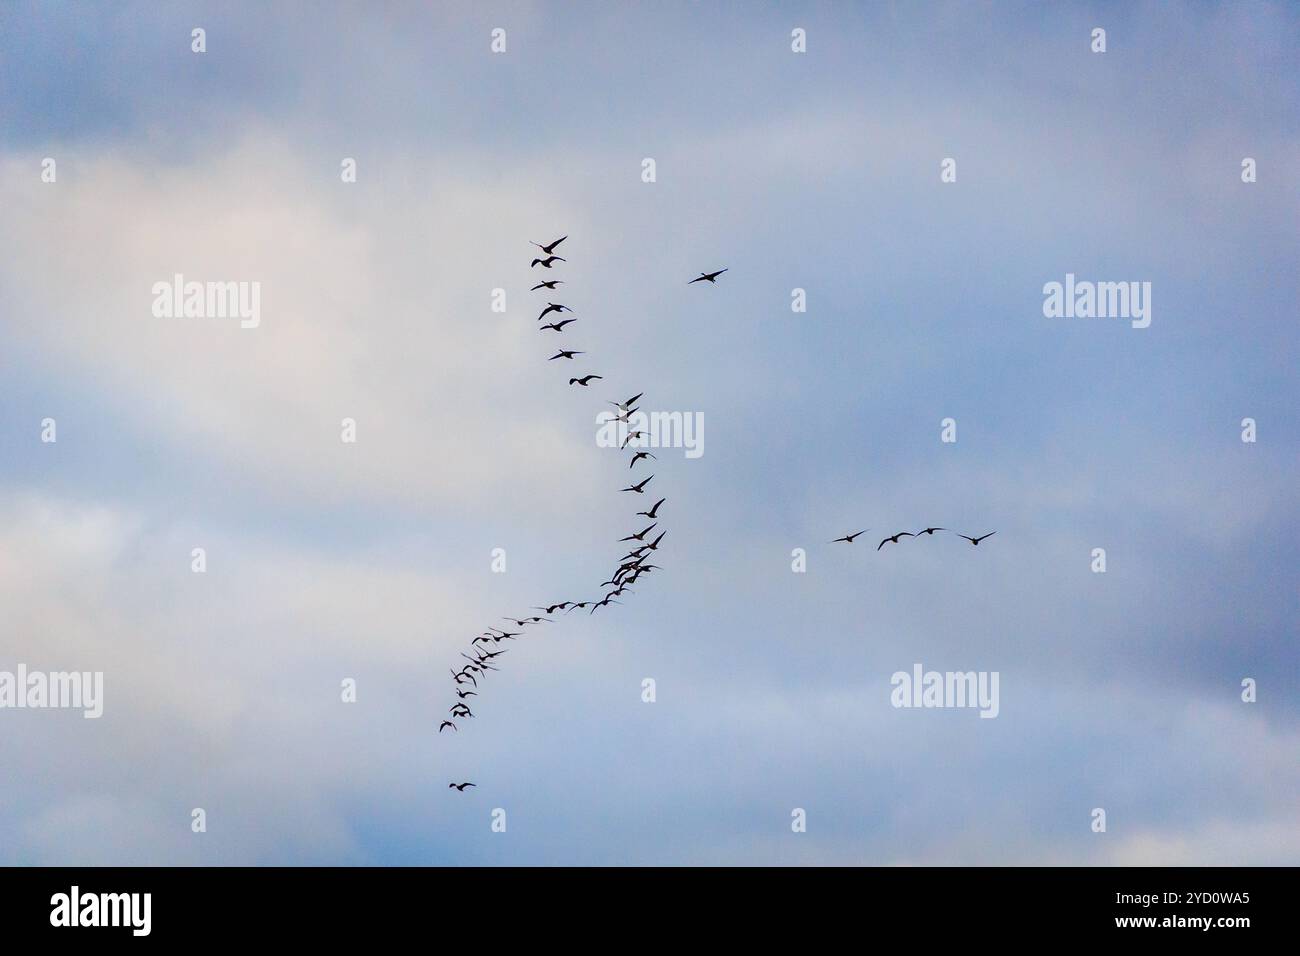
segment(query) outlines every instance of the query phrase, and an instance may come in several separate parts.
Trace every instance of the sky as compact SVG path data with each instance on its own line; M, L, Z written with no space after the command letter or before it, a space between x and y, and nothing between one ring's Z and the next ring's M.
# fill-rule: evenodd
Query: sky
M0 709L0 863L28 865L1180 865L1300 864L1296 299L1300 298L1300 12L1291 4L780 3L9 4L0 15L0 670L103 672L103 717L68 709ZM475 634L539 604L596 597L641 509L666 495L657 571L599 614L558 614L510 646L455 734L436 731L454 700L448 673ZM627 453L597 445L597 413L641 390L644 408L702 416L702 455L661 447L646 497L625 494ZM1150 283L1151 322L1044 316L1044 287L1065 278ZM893 707L891 676L924 669L999 674L999 712ZM260 283L260 321L155 316L153 284L186 279ZM564 235L557 292L534 292L533 246ZM930 526L995 536L974 549L948 531L875 549L880 536ZM559 335L534 331L544 302L565 302L580 322ZM547 359L558 341L586 352L571 370ZM686 280L726 267L715 286Z

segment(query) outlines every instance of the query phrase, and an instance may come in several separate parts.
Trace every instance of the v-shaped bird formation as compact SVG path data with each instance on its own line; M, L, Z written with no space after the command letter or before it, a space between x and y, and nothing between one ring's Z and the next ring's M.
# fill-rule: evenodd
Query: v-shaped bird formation
M509 650L501 645L530 633L528 626L551 622L558 611L569 614L576 610L594 614L597 609L623 603L616 598L632 593L630 586L661 567L651 562L667 532L660 527L660 510L667 498L661 497L648 509L636 512L636 517L648 519L651 523L629 533L615 542L629 546L608 578L600 583L601 597L558 601L530 608L542 613L502 619L518 629L514 632L493 626L472 638L467 652L459 654L467 663L450 670L457 701L449 710L450 718L441 722L437 732L459 731L459 722L475 717L466 699L478 696L480 687L491 672L499 671L498 659ZM614 419L629 430L620 447L632 451L627 469L655 460L655 456L635 445L645 434L630 428L631 416L637 412L643 391L621 401L609 401L615 408ZM564 303L546 302L537 318L538 323L550 315L556 320L539 326L539 331L566 335L566 328L579 320L565 315L575 311ZM552 268L554 263L568 261L554 253L567 238L567 234L545 245L533 242L547 258L534 258L529 268ZM636 476L619 492L643 495L655 476L651 474L643 478ZM586 387L605 378L599 374L586 372L568 377L569 386ZM577 356L588 354L582 350L561 348L545 361L576 361ZM552 292L565 281L559 279L540 282L529 290ZM467 781L448 785L460 793L476 784ZM720 272L700 276L714 283Z

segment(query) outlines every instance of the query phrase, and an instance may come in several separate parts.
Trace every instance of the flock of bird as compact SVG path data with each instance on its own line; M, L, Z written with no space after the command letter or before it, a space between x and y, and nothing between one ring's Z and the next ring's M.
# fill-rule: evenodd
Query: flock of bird
M902 531L881 540L877 548L878 552L888 543L898 544L903 537L933 536L937 532L948 531L948 529L939 527L928 527L916 533ZM997 533L996 530L977 537L971 537L954 532L959 537L968 541L974 546L978 546L980 542ZM847 534L829 543L836 543L844 542L851 544L860 536L870 530L869 528L851 534Z
M617 540L629 548L607 579L601 582L602 597L582 600L565 600L531 608L542 613L528 616L502 618L519 629L513 632L493 626L473 638L468 653L460 652L466 663L458 669L450 668L457 702L449 710L451 716L440 723L438 732L459 730L458 721L474 718L474 714L467 700L478 696L480 684L490 672L499 670L496 661L508 651L499 645L504 641L514 641L525 635L527 626L552 622L556 612L571 613L575 610L586 610L590 614L611 604L623 604L615 598L631 592L630 586L646 575L663 568L651 562L667 532L660 527L659 513L667 498L661 497L650 507L636 513L636 517L647 519L650 523ZM615 419L628 428L620 450L632 449L628 468L657 459L655 455L636 446L647 435L641 430L632 430L631 417L640 409L635 405L645 394L640 392L622 401L609 401L615 408ZM539 327L539 332L565 333L566 327L579 320L563 315L574 311L563 303L547 302L536 319L540 322L553 314L554 320ZM554 251L569 237L565 235L546 245L534 243L546 257L534 257L530 266L551 269L556 262L567 262ZM643 495L655 476L651 475L629 484L619 492ZM587 373L567 379L570 386L589 387L593 381L604 380L600 374ZM547 361L572 361L586 351L560 348ZM554 292L564 279L542 280L528 291ZM714 283L726 269L702 274L688 284L703 281ZM448 785L461 793L477 784L466 781Z

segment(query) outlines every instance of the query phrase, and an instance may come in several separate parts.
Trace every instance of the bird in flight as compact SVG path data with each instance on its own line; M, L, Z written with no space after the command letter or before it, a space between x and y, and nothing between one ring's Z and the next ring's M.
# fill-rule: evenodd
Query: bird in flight
M558 353L547 360L566 359L572 359L578 354L585 354L583 351L563 350L562 349L557 352Z
M550 280L548 281L544 281L533 287L528 291L535 291L539 289L545 288L553 291L558 284L563 284L563 280Z
M470 696L477 696L476 692L472 691L463 691L457 688L456 692L457 696L462 700Z
M637 461L644 458L657 459L657 456L644 451L638 451L633 456L629 464L629 469L634 466Z
M597 379L602 379L603 376L593 374L589 374L581 378L569 378L569 385L577 385L585 387L589 386L590 382Z
M462 703L458 703L450 711L454 717L468 717L472 718L474 716L468 707Z
M633 540L644 541L645 537L657 524L656 522L641 531L620 539L619 542L621 542Z
M509 617L502 618L505 620L514 622L518 626L522 627L529 623L549 622L549 619L539 616L534 616L521 619L516 619Z
M628 433L621 447L621 448L625 448L634 440L646 437L646 433L640 430L636 430Z
M654 476L652 475L639 483L620 490L623 491L629 491L640 494L644 492L645 487Z
M928 535L932 536L934 532L948 530L944 528L934 527L928 527L915 535L917 536L924 535Z
M571 602L565 601L544 608L538 607L534 607L534 609L546 611L547 614L553 614L558 610L562 610L567 608Z
M854 539L870 530L869 528L852 534L848 534L838 539L834 539L831 543L845 542L849 543L853 543Z
M701 281L707 281L711 283L716 283L717 277L729 270L723 269L713 273L706 273L702 272L699 277L691 280L687 284L692 284Z
M657 510L666 500L666 498L661 498L652 508L644 512L637 512L638 516L645 516L653 520L657 517Z
M878 551L883 547L884 543L890 542L895 543L899 543L899 539L903 536L916 536L912 533L908 532L900 532L892 536L884 538L878 546Z
M459 784L455 783L450 783L448 788L453 788L458 790L458 792L463 792L468 787L476 787L476 784L469 782L464 782Z
M539 321L549 313L554 312L558 313L566 311L573 312L571 308L563 304L547 303L547 306L536 319Z
M578 321L575 319L570 318L568 319L564 319L557 323L549 323L542 326L540 330L552 329L558 332L562 331L566 325Z
M963 538L971 542L973 546L978 546L980 542L996 533L996 531L988 533L977 538L974 538L959 534L958 536Z
M552 255L554 251L567 237L567 235L565 235L547 245L544 245L533 242L531 243L539 248L548 255Z
M532 262L530 268L540 264L545 268L550 269L555 261L559 261L563 262L568 261L560 257L548 254L546 259L535 258Z
M439 727L439 733L441 733L445 728L450 727L454 732L458 730L457 726L452 722L448 720L443 720Z

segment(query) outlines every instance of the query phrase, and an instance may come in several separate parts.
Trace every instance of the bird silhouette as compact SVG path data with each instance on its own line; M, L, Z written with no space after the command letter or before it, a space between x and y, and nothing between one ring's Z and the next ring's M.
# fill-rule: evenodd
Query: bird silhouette
M559 350L556 355L552 356L548 361L559 359L572 359L578 354L584 354L586 352L569 350Z
M657 526L657 521L641 531L620 539L619 538L619 543L632 540L644 541L646 535Z
M870 530L869 528L852 534L848 534L838 539L834 539L831 543L845 542L849 543L853 543L854 539Z
M633 467L639 459L657 459L657 456L644 451L638 451L633 456L629 464L629 469Z
M476 784L471 782L464 782L459 784L455 783L450 783L448 788L453 788L462 793L468 787L476 787Z
M884 543L892 542L893 543L899 543L899 539L903 536L916 536L912 533L908 532L900 532L892 536L883 539L878 546L878 551L883 547Z
M530 268L535 267L539 264L548 269L552 268L555 261L567 262L567 260L557 256L548 254L547 259L533 258Z
M934 527L928 527L920 532L918 532L916 536L924 535L928 535L932 536L935 532L948 530L944 528Z
M560 333L566 325L578 321L575 319L570 318L568 319L564 319L557 323L549 323L542 326L540 330L552 329Z
M554 290L558 284L563 284L563 280L551 280L541 282L530 289L529 291L536 291L543 288L550 290Z
M717 277L729 270L724 269L711 273L706 273L702 272L699 277L691 280L687 284L692 284L701 281L707 281L711 283L716 283Z
M560 313L567 311L572 312L572 309L565 305L552 303L548 303L546 308L537 317L538 322L548 314L553 312Z
M988 533L977 538L974 538L959 534L958 536L963 538L971 542L973 546L978 546L981 541L997 533L996 531Z
M553 254L555 248L567 238L567 235L561 237L547 245L543 245L533 242L531 243L539 248L549 256Z
M441 733L445 728L450 727L454 732L458 730L457 726L452 722L448 720L443 720L439 727L439 733Z
M651 475L639 483L619 490L624 491L628 491L640 494L644 492L645 487L654 476Z
M652 519L656 519L658 509L666 500L666 498L661 498L652 508L647 511L641 512L637 512L638 516L644 516Z
M593 374L589 374L581 378L569 378L569 385L576 385L585 387L589 386L591 381L604 378L602 376Z

